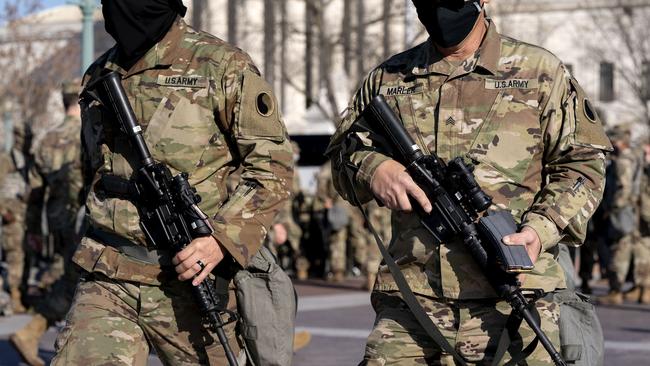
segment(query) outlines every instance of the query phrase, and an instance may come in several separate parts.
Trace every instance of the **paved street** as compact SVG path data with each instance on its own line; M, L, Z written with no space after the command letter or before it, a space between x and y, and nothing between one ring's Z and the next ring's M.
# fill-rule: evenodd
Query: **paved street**
M298 330L307 330L313 334L312 343L295 354L295 366L337 366L356 365L362 355L366 337L373 322L373 313L370 307L368 294L358 290L362 282L351 280L341 285L333 285L320 281L311 281L300 283L296 286L300 296L300 302L297 322ZM605 330L606 344L606 366L615 365L647 365L650 355L650 308L631 304L620 306L599 308L599 314ZM17 355L7 342L8 335L27 321L30 316L16 316L9 318L0 318L0 366L12 366L20 364ZM53 345L56 329L52 327L41 344L41 356L49 360L52 356ZM152 355L150 365L161 365L158 360ZM597 294L601 294L604 290L599 288Z

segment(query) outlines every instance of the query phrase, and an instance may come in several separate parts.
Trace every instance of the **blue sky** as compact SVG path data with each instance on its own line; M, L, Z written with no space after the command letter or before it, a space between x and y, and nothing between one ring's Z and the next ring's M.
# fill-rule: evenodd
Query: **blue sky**
M49 8L55 6L66 4L69 0L41 0L42 3L44 8ZM0 8L3 8L6 3L13 0L0 0ZM97 0L97 3L99 3L99 0Z
M66 0L43 0L43 3L44 7L48 8L54 6L61 5L66 3Z

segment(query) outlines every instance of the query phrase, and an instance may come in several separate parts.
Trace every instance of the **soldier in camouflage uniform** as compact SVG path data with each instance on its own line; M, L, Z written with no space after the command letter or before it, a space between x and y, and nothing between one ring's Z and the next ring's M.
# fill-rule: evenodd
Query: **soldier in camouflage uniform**
M82 186L81 167L81 143L80 139L81 123L79 102L80 80L73 80L63 84L62 94L65 111L65 117L62 122L47 130L34 152L34 165L41 182L47 191L45 204L50 235L53 236L55 249L63 259L63 274L52 285L50 289L36 306L36 314L28 324L10 337L11 343L27 363L33 366L44 365L44 361L38 357L38 346L40 339L50 325L64 318L71 304L79 274L71 260L78 243L78 236L76 230Z
M476 165L475 175L479 184L494 200L493 208L510 210L520 225L520 232L504 238L506 245L524 244L536 268L523 279L523 289L542 289L545 293L566 287L564 273L555 258L557 244L561 240L578 246L584 239L587 223L602 196L605 152L612 149L598 118L581 88L558 59L547 50L500 35L482 10L484 1L442 3L426 0L414 0L418 15L432 37L424 43L389 59L370 72L354 97L329 147L336 188L349 201L355 193L363 203L377 198L393 211L394 240L389 250L421 304L448 341L469 364L493 364L494 353L510 312L509 305L497 298L486 278L459 240L436 244L433 238L420 223L409 202L409 195L426 211L431 211L431 204L400 163L391 159L373 136L380 135L379 129L360 120L351 132L351 127L374 96L382 94L401 119L407 130L424 151L434 151L445 161L460 156ZM368 339L363 365L413 365L432 364L455 365L454 361L428 336L401 299L397 285L388 271L381 268L372 296L372 303L377 315L374 328ZM559 350L558 305L543 299L536 302L541 318L541 327ZM512 343L503 361L507 362L535 339L533 333L525 323L519 327L520 339ZM539 343L526 360L526 365L554 365L548 354ZM465 30L461 38L455 39L458 29Z
M302 228L298 223L294 215L294 202L301 189L299 176L296 172L293 177L292 191L292 195L275 218L268 237L270 243L269 247L276 256L281 265L284 270L291 274L295 274L298 279L305 280L307 277L307 272L309 268L309 263L303 255L301 249ZM299 147L296 143L292 141L292 146L294 159L294 163L297 163L300 151Z
M318 204L328 211L328 217L333 215L338 217L333 220L337 222L332 229L329 238L329 255L331 278L334 282L343 282L347 269L348 245L351 247L356 263L363 264L366 259L368 234L365 229L363 218L359 210L342 199L335 189L331 173L331 162L329 161L322 166L317 178L317 194Z
M151 345L164 364L225 364L223 350L214 333L203 326L200 311L191 292L189 279L195 285L206 279L212 271L219 275L223 266L246 266L261 246L276 213L291 193L292 151L271 87L261 77L247 54L211 35L191 29L181 18L187 11L180 0L102 1L107 30L117 41L117 45L102 56L90 67L84 79L85 86L106 70L115 70L123 76L123 84L154 159L167 165L173 173L188 172L190 182L202 197L200 208L208 215L215 230L212 236L196 239L174 257L163 249L153 252L140 229L137 208L128 200L113 198L101 184L104 176L111 175L127 180L138 167L127 139L118 129L118 123L85 91L81 94L83 176L88 192L87 205L90 234L83 238L73 259L84 271L65 325L57 339L53 365L84 364L145 365ZM226 183L229 173L242 166L241 183L231 195L227 193ZM240 339L235 332L235 324L229 324L225 330L235 354L242 356ZM231 287L229 309L236 309L235 297Z
M13 145L9 153L3 160L3 169L7 172L0 177L0 213L2 217L3 252L8 270L8 284L12 301L13 312L22 313L26 310L21 301L21 293L20 289L25 269L25 236L27 201L29 193L26 177L30 136L31 136L29 125L24 122L11 126L11 131L5 131L13 134Z
M648 305L650 304L650 144L644 144L644 162L641 186L640 209L640 232L641 240L638 246L639 247L635 255L635 279L638 291L638 294L626 293L626 299Z
M5 292L5 280L6 270L3 263L0 263L0 316L10 315L13 313L10 294ZM4 149L0 149L0 185L2 185L4 178L11 170L13 165L9 154ZM4 228L4 219L0 218L0 258L3 258L4 242L3 230ZM4 135L4 131L0 131L2 137Z
M617 226L617 239L612 248L612 258L609 264L608 272L610 285L610 292L605 296L598 298L598 302L602 304L622 304L624 299L622 287L627 277L632 260L637 257L637 253L641 248L640 237L638 227L641 181L643 170L643 158L639 150L632 146L630 126L617 126L612 133L612 140L616 148L616 156L614 161L616 176L616 188L611 209L609 213L611 227ZM638 290L635 288L630 296L639 298ZM616 226L612 221L616 220Z
M638 229L634 234L632 239L628 242L624 242L628 247L623 247L622 252L615 252L613 262L614 271L621 271L617 273L617 284L621 284L626 277L632 259L634 266L633 279L634 277L634 286L630 290L623 294L623 299L632 302L638 302L646 305L650 304L650 145L646 144L641 151L642 157L638 169L638 186L633 190L638 190L638 200L635 207L638 207L639 221ZM604 303L621 304L620 292L616 295L610 294L606 297L598 299ZM621 246L616 246L620 250ZM621 272L626 274L622 275Z

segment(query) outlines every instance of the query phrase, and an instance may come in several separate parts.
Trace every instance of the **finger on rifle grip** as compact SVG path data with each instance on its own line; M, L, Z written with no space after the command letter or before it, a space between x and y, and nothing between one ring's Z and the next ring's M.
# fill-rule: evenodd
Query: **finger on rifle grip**
M432 209L432 206L427 196L423 190L413 182L411 185L407 186L407 193L414 198L418 203L425 211L425 212L430 213Z
M400 210L406 212L411 212L412 210L412 206L410 200L409 200L407 192L405 192L407 191L403 192L397 197L398 201L398 205Z

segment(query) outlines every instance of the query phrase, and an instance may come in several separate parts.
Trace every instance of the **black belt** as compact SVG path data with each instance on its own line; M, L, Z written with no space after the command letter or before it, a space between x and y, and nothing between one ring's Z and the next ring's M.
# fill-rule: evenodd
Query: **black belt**
M115 248L123 254L133 259L149 264L164 266L172 266L172 253L168 250L152 250L137 244L117 234L94 228L89 228L86 234L87 237L108 246Z

